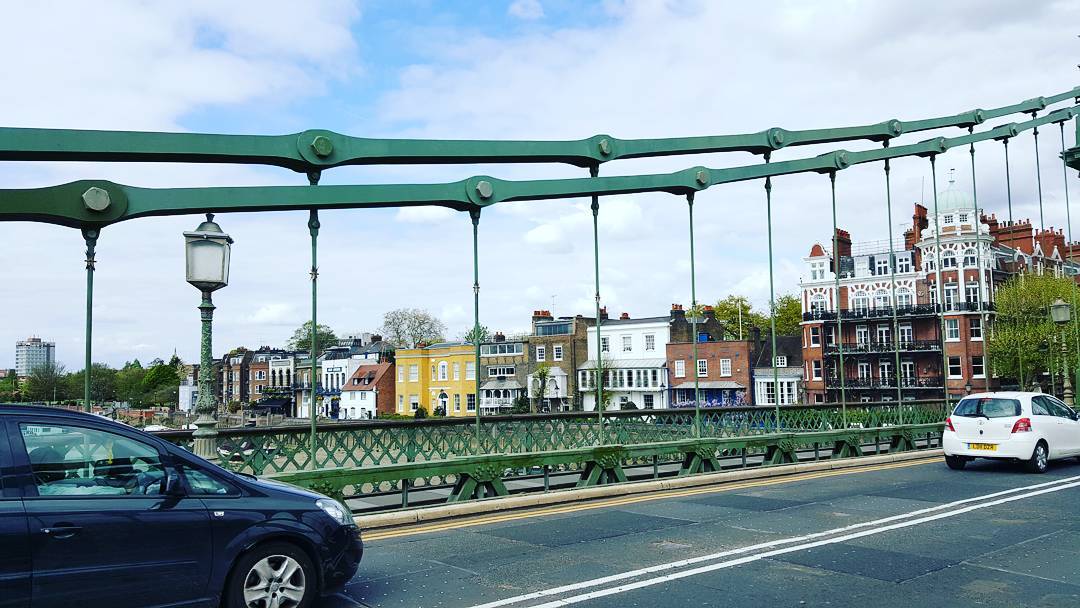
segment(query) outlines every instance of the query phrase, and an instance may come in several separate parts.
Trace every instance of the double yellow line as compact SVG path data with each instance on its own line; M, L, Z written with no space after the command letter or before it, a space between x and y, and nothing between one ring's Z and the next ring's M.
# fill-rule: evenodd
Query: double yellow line
M756 481L734 483L715 486L663 491L602 500L575 503L552 507L517 511L501 514L390 529L363 534L363 539L368 542L524 519L542 516L576 512L637 503L766 486L777 485L822 478L917 466L941 461L939 456L916 460L848 469L799 474Z

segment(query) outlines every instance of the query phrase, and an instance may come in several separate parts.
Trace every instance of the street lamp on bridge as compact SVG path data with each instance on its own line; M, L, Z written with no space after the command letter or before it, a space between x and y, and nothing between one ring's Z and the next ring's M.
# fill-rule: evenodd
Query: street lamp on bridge
M186 254L186 281L201 291L202 299L199 308L201 315L201 353L196 410L198 417L195 423L197 429L194 433L196 454L208 458L214 457L216 448L214 438L217 434L214 415L217 409L212 380L213 369L212 356L212 323L214 307L211 297L212 292L226 286L228 282L232 238L221 230L220 226L213 221L213 214L208 213L205 220L193 231L184 233Z
M1071 306L1059 297L1050 306L1050 315L1053 322L1064 328L1071 320ZM1063 399L1067 405L1073 405L1073 395L1068 367L1067 348L1066 341L1063 336L1061 342L1063 377Z

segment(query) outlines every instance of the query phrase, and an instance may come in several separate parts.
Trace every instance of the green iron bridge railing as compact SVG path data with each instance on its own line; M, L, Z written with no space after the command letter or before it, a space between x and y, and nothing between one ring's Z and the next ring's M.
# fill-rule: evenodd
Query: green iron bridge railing
M306 174L308 185L180 188L139 188L102 180L87 180L36 189L0 189L0 221L44 222L81 229L86 245L86 332L84 402L90 408L93 290L96 248L103 230L118 222L150 216L247 211L310 210L307 226L311 236L312 345L317 311L319 210L437 205L468 213L473 227L474 329L479 327L479 221L483 210L495 204L589 196L592 201L596 319L602 304L597 223L603 196L660 191L686 199L689 220L690 286L692 310L697 310L693 212L696 193L724 184L752 180L764 180L769 259L770 308L775 311L772 233L773 178L798 173L818 173L830 178L833 232L836 236L836 178L846 167L877 162L884 167L886 215L892 256L891 158L922 157L930 162L937 211L936 158L948 150L968 146L974 179L976 143L996 141L1004 144L1010 220L1012 204L1008 142L1028 130L1035 136L1037 175L1039 126L1059 125L1064 163L1076 163L1077 153L1065 150L1064 125L1078 113L1076 105L1050 111L1052 104L1080 100L1080 86L1067 91L1006 106L914 121L888 120L870 125L812 130L771 129L747 134L630 140L601 135L574 141L496 141L367 139L320 130L278 136L0 128L0 161L23 161L230 163L278 166ZM588 178L515 181L477 175L451 183L319 185L323 170L350 165L391 164L465 164L478 163L563 163L588 169ZM600 166L615 160L718 152L747 152L763 156L765 163L723 168L694 167L675 172L600 177ZM812 157L771 162L774 151L801 146L856 141L877 143L881 148L849 151L837 150ZM605 428L608 419L618 431L621 415L597 407L592 439L599 447L621 439ZM697 441L709 438L708 414L697 397L687 432ZM966 134L901 144L904 135L949 128L966 129ZM839 346L841 428L849 428L843 345ZM313 406L307 436L309 454L317 455L321 442ZM486 428L479 409L471 427L474 445L483 446ZM1030 119L975 131L988 121L1012 115L1030 115ZM897 426L913 423L899 406ZM771 413L775 421L784 417L778 403ZM896 402L904 401L904 387L896 386ZM597 383L596 403L603 403L603 388ZM897 336L897 315L892 309L893 336ZM314 455L305 461L314 468L320 460ZM464 429L454 420L444 428ZM972 179L976 214L979 205ZM480 368L478 343L474 362ZM899 348L893 341L899 370ZM773 351L776 333L772 315ZM1039 189L1040 218L1043 200ZM944 390L945 408L950 397Z
M350 499L370 499L393 494L401 497L397 506L411 506L409 493L427 492L430 500L458 500L509 493L506 483L526 484L520 491L541 491L560 486L551 479L562 478L561 485L585 486L627 480L626 471L635 470L647 477L693 474L726 468L788 463L808 459L860 455L868 448L879 454L883 442L892 451L938 446L946 408L943 401L911 401L899 403L791 406L781 408L779 422L773 407L701 408L698 428L693 409L610 411L602 428L589 412L483 417L479 436L466 418L438 418L410 421L370 421L318 425L315 448L312 452L306 427L221 429L216 439L219 462L231 470L289 481ZM155 434L190 449L195 441L191 431L168 431Z

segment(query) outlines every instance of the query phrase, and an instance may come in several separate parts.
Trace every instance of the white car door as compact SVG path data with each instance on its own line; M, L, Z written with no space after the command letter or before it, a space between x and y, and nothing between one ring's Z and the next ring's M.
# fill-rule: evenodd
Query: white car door
M1049 457L1053 459L1064 457L1068 452L1067 442L1068 444L1067 430L1064 426L1062 419L1054 414L1055 407L1046 395L1036 395L1031 398L1032 414L1032 429L1046 439L1049 447Z
M1062 450L1068 455L1075 455L1080 454L1080 421L1077 421L1075 412L1067 405L1054 397L1048 396L1046 398L1050 404L1052 412L1058 420L1058 425L1061 432Z

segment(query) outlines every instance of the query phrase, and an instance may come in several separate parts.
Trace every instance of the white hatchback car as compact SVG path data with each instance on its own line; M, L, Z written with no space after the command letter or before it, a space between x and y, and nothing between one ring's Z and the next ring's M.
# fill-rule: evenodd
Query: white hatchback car
M947 465L953 469L962 469L971 459L982 458L1023 461L1030 472L1039 473L1046 472L1048 461L1080 455L1080 424L1077 413L1063 402L1050 395L1027 392L997 392L970 395L963 398L946 420L942 441Z

